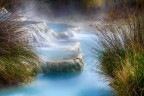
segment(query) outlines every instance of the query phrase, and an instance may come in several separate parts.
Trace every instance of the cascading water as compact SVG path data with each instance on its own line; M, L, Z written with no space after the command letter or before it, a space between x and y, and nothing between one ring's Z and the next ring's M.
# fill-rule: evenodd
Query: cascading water
M88 30L86 33L84 28L83 26L83 31L81 31L81 27L76 27L71 25L58 23L39 23L35 25L33 25L32 29L36 30L34 31L29 30L30 37L32 37L30 43L35 43L35 45L39 45L40 46L36 46L36 50L39 56L45 61L65 60L67 59L74 58L82 54L83 54L85 66L83 72L80 73L75 75L71 74L61 74L49 75L39 74L36 79L31 83L33 84L18 87L14 87L7 89L1 90L0 92L0 96L113 96L113 93L107 82L97 73L91 70L94 66L95 68L94 63L99 62L95 59L90 57L90 53L91 53L88 45L86 44L93 45L93 39L92 39L94 35L89 33ZM96 62L91 62L94 61Z
M80 51L80 46L79 42L78 42L74 40L71 39L77 34L79 33L76 33L78 29L77 27L71 26L66 26L66 23L64 27L64 24L59 27L60 25L58 26L58 24L56 25L52 25L58 27L58 28L57 29L60 29L58 30L53 30L56 29L56 28L51 26L49 27L52 29L49 29L48 25L51 25L47 23L38 23L27 27L26 25L27 29L28 28L29 35L31 40L29 41L33 44L31 45L37 45L37 47L34 47L40 51L41 55L40 57L44 57L45 55L45 59L49 60L53 58L47 58L51 55L47 53L51 53L53 52L54 54L54 50L57 54L57 55L59 54L62 56L59 56L60 58L57 57L56 59L58 60L64 58L62 59L67 58L74 58L74 56L77 57L77 55L81 54ZM69 27L67 31L65 28ZM63 29L64 29L62 32L59 31ZM65 54L66 56L62 55ZM43 53L42 51L43 49ZM54 32L55 31L57 32Z
M56 38L56 33L50 30L49 31L45 23L42 23L38 22L38 23L30 25L25 26L26 30L27 29L28 34L30 41L29 39L30 43L31 44L32 44L40 46L45 45L46 46L47 44L47 46L53 43L54 40L55 42Z

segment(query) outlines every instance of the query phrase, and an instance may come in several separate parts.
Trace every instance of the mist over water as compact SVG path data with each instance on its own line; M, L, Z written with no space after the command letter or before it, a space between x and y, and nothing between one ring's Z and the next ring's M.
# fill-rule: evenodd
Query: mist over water
M28 0L26 0L25 3L27 6L24 11L29 10L24 15L24 19L28 18L32 18L29 20L38 22L34 24L30 24L26 25L26 28L28 28L28 35L31 38L29 43L33 45L34 45L35 50L39 57L45 62L54 61L67 60L82 56L85 65L83 71L75 74L55 74L50 76L50 75L39 74L36 78L31 84L18 87L14 87L7 89L1 90L0 93L1 96L113 96L113 93L111 89L103 76L102 76L98 73L92 70L99 70L99 67L94 65L98 65L99 63L97 59L91 57L91 52L90 47L94 44L92 39L97 37L92 33L96 31L94 26L97 21L91 22L87 17L89 17L88 15L83 16L83 13L79 7L78 8L79 4L75 4L72 0L69 0L71 3L66 6L57 6L56 2L52 2L51 5L47 5L46 7L44 3L41 3L37 2L33 0L29 3ZM46 2L50 2L53 0L46 0Z
M68 20L75 21L80 21L93 20L97 20L102 19L107 17L106 11L110 8L106 7L102 7L102 4L99 4L99 7L94 7L93 2L92 5L88 4L89 5L84 4L87 3L82 0L39 0L25 0L21 3L23 3L23 7L20 7L18 11L21 11L25 13L24 15L27 17L33 19L31 20L36 20L42 22L50 22L50 23L54 21L54 22L61 21L61 22L66 21L70 21ZM91 6L92 7L87 7L87 6ZM97 1L99 0L96 0Z
M45 25L47 26L46 28L43 24L39 24L42 25L37 28L40 29L48 29L46 30L40 31L41 33L37 35L38 40L45 42L39 47L37 47L39 52L38 54L42 59L46 61L53 60L60 60L68 58L71 58L76 55L81 54L83 55L84 59L85 66L83 71L78 74L56 74L51 76L49 75L39 74L35 80L29 85L19 87L15 87L3 90L0 91L1 96L113 96L113 94L108 84L104 79L104 78L97 73L92 71L94 63L98 62L99 61L95 60L90 57L91 52L88 45L94 44L92 42L94 35L88 32L84 32L84 30L80 31L80 30L81 29L77 30L77 27L74 27L68 24L67 24L65 28L63 22L62 24L58 23L53 23L49 28L49 23ZM56 35L52 35L54 39L54 40L48 37L51 35L46 35L55 32L55 34L59 35L59 33L67 32L67 34L74 31L76 35L71 36L67 35L69 36L66 38L58 38L54 36ZM64 31L60 32L55 30L61 30L61 26ZM43 38L43 39L40 38L44 37Z

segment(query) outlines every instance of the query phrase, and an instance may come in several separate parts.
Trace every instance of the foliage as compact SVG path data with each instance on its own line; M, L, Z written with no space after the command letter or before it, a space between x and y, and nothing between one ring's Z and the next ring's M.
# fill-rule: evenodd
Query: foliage
M94 52L98 54L98 57L100 61L102 72L104 74L109 78L111 85L118 96L143 96L144 94L144 70L143 72L144 68L144 16L143 14L139 14L137 15L131 16L130 15L128 19L120 20L116 20L106 24L104 24L97 26L97 27L100 32L95 34L97 35L99 39L99 43L102 48L103 49L93 48L93 50Z
M0 14L0 87L4 87L8 86L15 85L22 83L28 83L32 78L37 73L39 69L39 64L38 66L39 61L37 56L36 55L33 51L32 47L28 45L28 40L26 32L20 22L21 22L20 17L21 19L21 16L17 14L10 14L6 13L8 14Z

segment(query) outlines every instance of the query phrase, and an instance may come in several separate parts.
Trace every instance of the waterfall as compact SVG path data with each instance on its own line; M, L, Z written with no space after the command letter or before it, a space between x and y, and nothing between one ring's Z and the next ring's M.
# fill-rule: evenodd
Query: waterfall
M48 23L36 22L38 23L32 24L26 24L26 26L25 26L28 33L29 41L30 44L35 47L37 54L38 52L39 57L41 57L43 61L58 60L71 59L75 58L80 57L82 56L80 48L80 43L77 41L73 39L79 32L77 27L71 27L67 29L67 25L66 28L67 30L63 30L60 32L55 31L57 30L53 30L53 28L49 28ZM62 28L64 29L64 25L62 23L63 27ZM60 23L59 26L61 26ZM54 26L56 26L55 24Z

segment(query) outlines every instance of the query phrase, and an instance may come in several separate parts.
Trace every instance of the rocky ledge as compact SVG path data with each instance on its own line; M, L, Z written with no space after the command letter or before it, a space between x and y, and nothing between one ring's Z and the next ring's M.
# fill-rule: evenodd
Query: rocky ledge
M74 72L78 72L82 70L84 65L83 60L82 54L81 56L80 53L77 57L64 60L52 61L46 62L42 67L42 69L45 74L54 73L61 73Z

